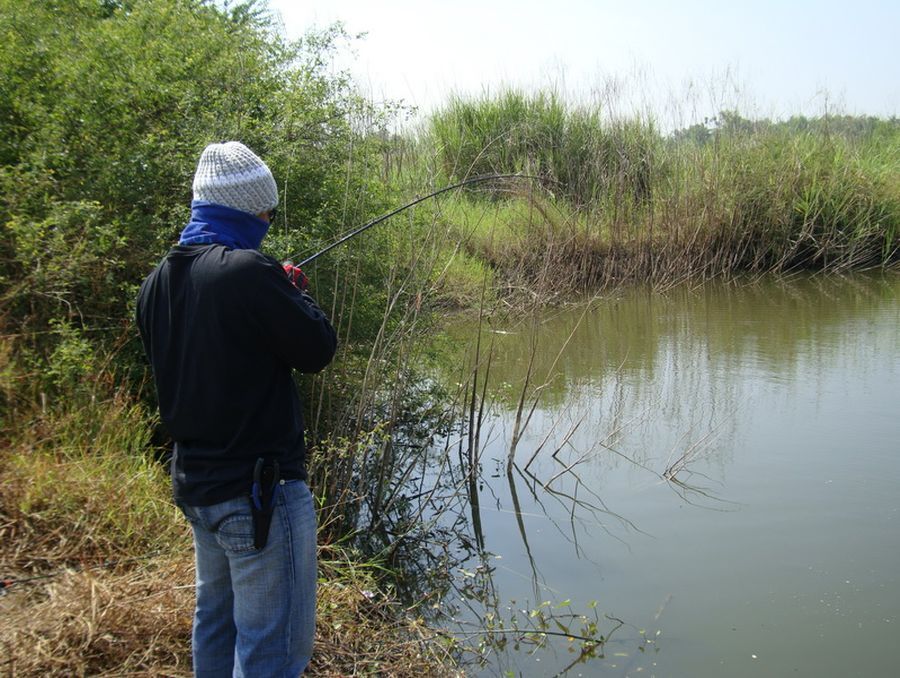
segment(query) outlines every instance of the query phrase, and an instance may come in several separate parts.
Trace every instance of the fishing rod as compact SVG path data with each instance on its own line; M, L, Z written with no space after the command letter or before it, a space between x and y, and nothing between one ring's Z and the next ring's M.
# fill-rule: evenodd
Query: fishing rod
M469 185L497 179L538 179L539 177L521 174L487 174L472 177L451 185L446 186L424 196L419 197L412 201L374 219L359 227L312 255L299 262L296 266L302 268L329 251L376 225L424 201L438 196L446 192Z

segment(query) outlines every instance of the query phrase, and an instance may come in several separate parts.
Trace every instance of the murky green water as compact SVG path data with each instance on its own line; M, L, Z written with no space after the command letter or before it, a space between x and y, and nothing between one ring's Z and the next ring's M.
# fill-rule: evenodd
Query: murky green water
M468 529L489 555L462 563L471 582L447 598L457 618L477 626L490 611L502 618L549 600L559 613L597 613L605 631L623 622L604 649L604 657L572 666L565 675L691 677L794 676L829 677L897 675L896 637L900 629L900 278L855 276L678 289L662 294L637 289L579 308L484 329L482 351L493 341L486 414L480 437L481 481ZM564 638L551 638L547 650L524 646L491 651L483 675L555 675L577 658ZM545 385L515 451L516 469L507 477L506 467L518 396L534 350L531 384ZM469 325L453 330L460 341L476 331ZM534 400L526 398L523 419Z

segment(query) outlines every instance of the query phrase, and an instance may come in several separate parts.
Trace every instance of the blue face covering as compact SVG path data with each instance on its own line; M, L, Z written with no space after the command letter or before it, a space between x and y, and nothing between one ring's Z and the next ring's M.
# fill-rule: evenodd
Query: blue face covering
M182 232L178 245L221 244L234 249L258 249L270 225L264 220L254 215L232 208L204 201L195 201L191 203L192 210L191 219Z

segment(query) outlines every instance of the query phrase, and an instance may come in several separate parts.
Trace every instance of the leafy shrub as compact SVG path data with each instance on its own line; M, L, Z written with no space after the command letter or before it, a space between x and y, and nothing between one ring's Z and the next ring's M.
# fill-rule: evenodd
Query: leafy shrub
M289 43L276 32L264 4L254 0L231 5L190 0L66 1L0 0L0 217L0 280L4 281L0 327L21 337L12 344L11 363L27 361L41 374L63 355L73 356L73 331L99 355L114 352L119 376L131 375L135 389L145 383L142 357L131 323L136 286L174 241L189 216L190 182L201 150L211 141L239 139L259 153L271 166L281 193L280 217L264 247L280 258L330 242L338 233L382 210L392 194L382 186L376 161L381 137L368 133L389 119L390 110L375 110L356 94L347 75L330 70L330 57L348 37L338 25ZM311 271L320 303L330 309L352 289L354 322L344 324L357 337L373 336L381 322L390 247L386 234L355 241L352 262L347 252L320 262ZM48 380L60 388L65 380L54 372Z

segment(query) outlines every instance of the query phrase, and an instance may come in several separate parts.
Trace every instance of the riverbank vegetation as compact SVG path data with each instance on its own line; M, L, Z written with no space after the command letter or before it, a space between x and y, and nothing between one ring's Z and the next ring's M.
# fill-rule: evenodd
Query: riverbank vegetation
M551 93L527 94L510 90L496 97L454 100L432 117L430 132L437 162L448 177L489 172L522 172L540 179L489 211L483 203L462 195L448 210L448 221L470 257L487 264L510 287L531 287L530 280L545 280L565 292L586 291L637 279L664 286L684 281L743 274L788 273L800 270L837 271L888 266L898 261L897 225L900 218L899 121L828 116L817 119L794 118L784 122L751 121L729 111L705 123L664 136L650 119L605 120L602 105L572 106Z
M459 425L462 407L475 419L477 380L452 389L428 379L434 331L446 309L520 308L638 280L661 286L736 274L889 267L897 264L900 214L900 121L831 116L781 122L746 120L736 112L669 134L648 118L610 118L601 104L573 105L551 92L451 100L418 129L400 129L403 108L367 103L346 74L331 70L331 57L351 40L338 25L291 43L280 37L261 2L221 4L183 0L0 0L0 337L0 524L2 572L29 590L1 600L4 659L17 675L93 673L115 668L187 674L191 598L188 536L168 497L164 462L170 442L156 417L153 388L132 320L136 287L176 238L189 214L191 179L200 150L211 141L239 138L270 162L283 200L264 248L275 257L298 260L375 216L433 188L482 173L520 173L534 178L487 182L409 211L309 266L313 292L334 321L343 348L326 377L302 378L313 452L311 472L320 512L322 562L320 624L314 669L320 674L444 675L460 655L427 629L428 610L438 603L414 573L447 569L446 558L425 555L430 511L457 502L477 463L438 493L427 450L435 434Z

